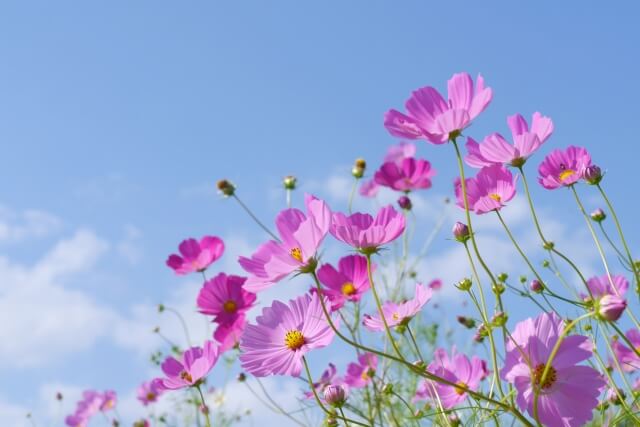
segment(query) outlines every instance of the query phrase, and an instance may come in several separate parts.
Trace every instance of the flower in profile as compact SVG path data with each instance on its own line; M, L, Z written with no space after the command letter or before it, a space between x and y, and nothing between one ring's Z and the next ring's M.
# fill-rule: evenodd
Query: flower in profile
M600 208L596 208L590 215L591 219L596 222L600 223L601 222L606 218L606 213Z
M396 144L390 146L383 160L383 163L392 162L400 165L405 158L414 157L416 153L417 149L415 144L403 141Z
M164 390L161 384L161 380L157 378L150 381L144 382L138 387L137 392L137 398L145 407L152 403L156 402L159 397L163 392Z
M515 180L510 171L503 166L499 165L493 165L481 169L475 177L466 179L466 188L469 210L473 211L477 214L484 214L493 211L500 210L509 201L515 196ZM455 191L458 207L465 208L460 178L455 180Z
M337 369L333 363L329 363L328 367L322 374L319 380L313 383L313 387L320 396L322 396L326 387L327 387L335 382L337 373ZM305 391L304 396L308 399L314 398L314 393L311 391Z
M480 168L497 164L521 167L529 157L542 146L551 135L554 129L553 123L550 118L543 116L536 111L533 115L530 128L522 115L518 114L508 117L507 122L512 133L513 145L509 144L501 134L494 133L486 137L480 144L472 138L468 138L466 145L469 154L465 158L466 163L471 166Z
M435 88L429 86L415 90L405 104L407 115L393 109L385 113L384 125L391 134L397 137L411 139L424 139L434 144L442 144L459 136L464 129L487 107L492 98L492 89L484 86L484 79L479 74L474 88L472 77L467 73L457 73L448 82L448 103Z
M276 225L281 238L281 243L271 240L261 246L250 258L240 257L239 262L242 268L250 274L243 287L248 291L257 292L270 287L293 272L308 272L315 268L317 262L315 257L318 249L331 225L331 212L325 202L307 194L305 200L307 215L295 208L286 209L280 212L276 219Z
M422 308L430 299L433 293L432 289L426 287L421 284L416 284L414 298L399 304L391 301L385 302L382 307L382 311L387 324L390 327L401 325L406 325ZM379 316L363 315L363 325L372 331L385 331L384 321Z
M246 321L244 313L236 318L233 322L219 324L214 332L213 337L219 344L219 352L223 353L233 348L236 348L239 344L241 337L246 325Z
M539 176L538 180L543 187L547 189L556 189L565 186L573 185L581 179L586 168L591 165L591 158L587 150L581 147L570 146L565 150L557 149L548 154L538 168Z
M185 351L179 360L171 356L167 357L160 367L167 378L161 378L158 384L165 390L173 390L190 387L198 386L217 362L219 355L219 351L217 345L212 341L207 340L203 347L193 347Z
M319 281L324 285L323 290L323 294L330 300L332 310L336 310L342 307L348 301L356 302L360 300L362 296L370 287L367 270L367 261L365 257L358 255L351 255L343 257L338 261L338 270L332 264L324 264L318 269L317 274Z
M608 274L606 274L602 276L590 278L587 282L587 286L590 291L593 298L594 309L600 318L607 321L616 321L622 314L626 308L627 303L624 297L629 287L629 281L622 275L611 275L610 279ZM586 299L591 299L583 294L582 297Z
M630 329L625 334L625 336L634 348L630 348L621 342L619 338L613 340L612 345L615 355L623 369L628 372L632 372L636 370L640 370L640 346L640 331L636 329Z
M450 409L459 404L467 398L466 388L473 391L478 391L482 379L486 377L486 365L478 356L473 356L471 360L465 355L457 352L455 348L452 349L450 357L445 350L439 347L434 353L434 359L427 368L429 372L454 384L453 386L428 380L423 381L418 388L414 400L421 400L430 399L437 403L441 404L444 409Z
M201 272L206 270L210 265L221 257L224 251L224 243L220 238L213 236L205 236L198 241L192 238L187 239L181 242L179 246L180 255L176 254L170 255L166 261L166 265L173 269L177 275L183 275L194 272Z
M248 324L242 337L240 345L241 354L240 359L243 369L259 377L271 375L282 375L299 376L302 368L302 357L311 350L324 347L330 344L334 336L334 332L324 317L320 299L317 294L305 294L286 304L275 300L271 306L264 308L261 315L256 318L256 324Z
M416 159L412 157L408 157L399 162L387 162L382 165L379 170L375 172L374 179L377 184L383 186L390 188L395 191L408 192L421 189L427 189L432 186L431 179L435 174L429 161L421 159Z
M335 238L345 243L366 254L375 253L379 247L394 240L401 235L405 228L405 219L404 215L398 212L390 205L388 205L380 210L374 219L370 214L355 213L347 217L344 214L337 212L333 214L330 232Z
M197 297L197 306L200 313L208 315L214 316L214 321L221 324L229 324L234 322L239 316L243 316L255 303L256 299L256 295L242 288L247 278L238 276L219 273L218 275L204 283Z
M379 190L379 186L374 179L364 180L359 189L359 194L364 197L372 198L376 196Z
M505 365L501 372L503 378L514 385L517 392L517 403L521 410L525 410L534 417L534 399L538 398L538 416L542 425L570 427L583 425L592 418L592 412L598 403L598 397L606 384L599 372L589 366L577 365L592 356L593 344L586 336L570 335L564 338L551 362L547 374L543 379L543 373L552 351L564 329L564 322L554 313L543 313L534 319L530 318L517 324L507 345Z
M70 427L86 427L92 417L102 411L103 412L114 408L116 401L116 395L114 391L107 391L103 393L93 390L87 390L83 392L82 397L77 403L75 412L65 418L65 424Z
M358 362L352 362L348 365L346 374L344 380L349 387L356 388L362 388L367 386L372 380L376 371L378 363L378 359L376 355L372 353L363 353L358 358Z
M452 233L456 241L463 243L470 239L470 233L469 229L467 225L459 221L454 224L453 230L452 228Z
M102 395L102 401L100 407L100 411L105 412L115 408L117 401L117 395L115 391L111 390L106 390Z

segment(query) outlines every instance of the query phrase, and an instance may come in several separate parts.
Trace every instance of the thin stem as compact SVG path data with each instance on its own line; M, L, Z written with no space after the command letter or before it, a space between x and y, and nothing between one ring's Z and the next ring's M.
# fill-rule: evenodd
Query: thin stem
M349 427L349 424L342 408L343 407L338 407L339 411L345 423L345 426L348 427Z
M540 283L544 284L545 282L541 277L519 245L515 239L512 233L503 218L499 211L500 210L495 210L496 215L504 228L509 238L532 272L540 282Z
M306 427L306 425L295 418L281 407L270 395L258 377L256 377L256 381L258 384L267 400L278 410L274 412L278 412L285 416L297 424L303 427Z
M602 222L598 222L599 227L603 235L611 247L617 254L620 258L623 264L630 262L626 259L626 257L615 244L605 229Z
M348 201L348 213L351 214L352 212L352 206L357 187L359 180L358 178L354 178Z
M235 193L232 196L238 203L254 221L259 226L276 241L278 242L282 241L258 219L248 207L248 206L243 203Z
M421 353L420 349L418 345L414 335L408 323L406 326L406 328L413 344L416 349L417 354L421 361L423 361L425 360Z
M211 427L211 423L209 415L209 410L205 402L204 396L201 389L201 386L198 384L196 387L201 399L202 409L203 414L204 413L205 417L206 427Z
M176 310L170 307L169 307L164 306L164 310L172 313L178 318L183 330L187 343L189 347L192 347L192 343L190 337L188 329L186 322L181 314Z

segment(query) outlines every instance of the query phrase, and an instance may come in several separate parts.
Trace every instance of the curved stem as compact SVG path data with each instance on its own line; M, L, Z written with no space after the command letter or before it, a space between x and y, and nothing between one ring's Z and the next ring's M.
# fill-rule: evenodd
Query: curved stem
M512 233L503 218L499 211L500 210L495 210L496 215L504 228L508 236L515 247L532 272L540 283L544 284L545 282L537 271L532 264L515 239Z
M264 225L248 207L248 206L243 203L235 193L232 196L245 211L254 221L259 226L277 242L282 242L269 228Z
M178 318L184 332L187 343L189 347L192 347L192 344L189 333L188 328L184 319L182 315L176 310L170 307L169 307L164 306L164 310L172 313Z
M352 212L352 206L357 187L359 180L358 178L354 178L354 182L353 182L348 201L348 213L351 214Z
M206 427L211 427L211 422L209 414L209 410L205 402L204 396L202 392L201 387L200 385L197 385L196 388L200 396L201 400L202 408L202 412L204 413L205 417Z
M256 381L261 389L263 393L266 398L277 410L273 412L278 412L291 420L302 427L306 427L306 425L294 417L289 413L282 408L269 394L262 383L258 377L256 377ZM247 381L244 382L248 385Z
M419 347L415 338L414 334L413 334L409 325L408 323L406 326L406 328L413 344L416 349L417 354L421 361L425 361L425 360L422 355Z

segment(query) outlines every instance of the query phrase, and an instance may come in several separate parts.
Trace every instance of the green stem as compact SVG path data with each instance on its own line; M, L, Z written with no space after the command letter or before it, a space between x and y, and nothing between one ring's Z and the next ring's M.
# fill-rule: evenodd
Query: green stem
M196 388L199 394L200 395L203 412L205 416L205 420L206 424L207 427L211 427L211 423L209 415L209 410L205 402L204 396L201 389L201 386L198 384Z
M266 227L248 207L248 206L243 203L235 193L232 196L245 211L256 223L260 227L276 241L281 243L281 240L267 227Z
M512 233L503 218L499 211L500 210L495 210L496 215L504 228L507 234L511 241L530 269L540 283L544 284L545 282L541 277L519 245L515 239Z
M348 201L348 213L351 214L352 212L352 205L356 191L359 180L358 178L354 178L354 181L351 189L350 194Z
M410 326L409 328L409 324L407 324L406 327L412 342L416 350L417 354L420 359L420 360L424 362L425 359L423 357L414 335L412 332Z

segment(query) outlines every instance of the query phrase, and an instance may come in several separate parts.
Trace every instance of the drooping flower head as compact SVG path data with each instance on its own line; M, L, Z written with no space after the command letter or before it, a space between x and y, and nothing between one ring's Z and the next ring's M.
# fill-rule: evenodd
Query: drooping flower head
M137 392L137 398L145 407L152 403L156 402L160 395L163 393L164 389L161 384L161 380L157 378L156 379L149 381L144 382L138 387Z
M556 427L567 427L582 426L592 418L592 412L598 403L598 397L605 386L605 382L599 372L589 366L577 365L591 356L594 345L586 336L570 335L563 339L546 375L543 379L543 373L552 351L564 329L564 322L554 313L544 313L535 318L529 318L517 324L512 334L512 340L507 343L507 351L505 365L501 372L503 378L514 385L517 392L517 403L521 410L526 410L532 417L534 413L534 398L538 392L538 413L540 422L545 426Z
M372 353L363 353L358 358L358 362L352 362L348 365L346 374L344 380L347 385L353 388L362 388L367 386L372 380L376 371L378 363L378 359L376 355Z
M317 274L319 281L324 285L323 294L328 297L333 311L340 308L348 301L356 302L360 300L362 296L370 287L367 270L367 261L365 257L358 255L349 255L340 259L337 269L330 264L324 264L318 269Z
M259 377L271 375L282 375L299 376L302 368L302 357L311 350L327 346L333 339L334 333L324 316L320 300L317 294L305 294L286 304L279 301L274 301L271 307L264 308L261 315L256 318L256 324L248 324L240 342L241 353L240 358L243 369Z
M276 225L281 238L281 243L271 240L261 246L250 258L240 257L239 262L242 268L251 275L243 286L248 291L257 292L270 287L293 272L307 272L316 267L316 253L331 224L331 212L325 202L307 194L305 198L307 214L294 208L284 210L276 217Z
M213 236L205 236L198 241L192 238L187 239L181 242L179 246L180 255L174 253L168 257L166 264L175 271L176 274L183 275L194 272L201 272L207 269L210 265L221 257L224 251L224 243L220 238Z
M195 386L201 383L201 380L206 377L218 360L219 354L217 345L212 341L207 340L203 347L193 347L185 351L179 360L169 355L162 364L161 368L166 377L161 379L158 383L163 389L173 390Z
M433 290L420 284L416 284L414 298L399 304L391 301L385 302L382 307L383 314L388 326L393 327L399 325L406 325L422 308L431 298ZM382 319L377 315L374 316L365 314L363 317L363 325L372 331L384 331L385 327Z
M519 114L508 117L507 122L512 133L513 145L509 144L503 136L498 133L494 133L488 136L479 144L472 138L468 138L466 146L469 154L464 159L469 166L480 168L497 164L521 167L532 154L539 149L542 145L552 134L554 127L550 118L542 116L539 112L533 114L530 130L525 118Z
M585 168L591 164L591 157L587 150L581 147L570 146L565 150L557 149L548 154L538 168L539 176L538 180L543 187L547 189L556 189L565 186L569 186L574 184L580 180L584 172Z
M398 212L390 205L388 205L380 210L374 219L370 214L355 213L347 217L343 214L338 212L334 213L330 230L331 234L337 239L347 244L364 253L373 253L381 246L394 240L401 235L405 227L405 219L404 215Z
M219 273L218 275L204 283L197 297L197 305L200 313L214 316L214 321L221 324L228 324L232 323L240 316L244 315L248 310L252 308L256 300L256 295L242 288L247 278L238 276Z
M471 76L466 73L460 73L452 76L448 83L448 103L435 88L428 86L414 91L405 105L407 111L406 115L395 110L390 110L385 114L384 125L391 134L397 137L411 139L424 139L434 144L442 144L459 136L463 129L470 125L472 121L487 107L492 98L492 88L485 87L483 77L478 75L475 88Z
M473 211L477 214L484 214L496 210L500 210L509 201L515 196L516 187L514 178L510 171L501 165L494 165L488 167L482 168L475 177L466 179L466 187L469 210ZM460 178L455 180L455 192L458 206L464 209L465 206Z
M633 346L633 349L628 347L625 342L619 338L612 340L612 346L616 357L622 368L623 369L628 372L632 372L640 369L640 356L637 354L640 353L640 331L636 329L630 329L625 334L626 337Z
M449 409L454 407L459 404L467 398L467 393L464 389L469 389L473 391L477 391L483 378L486 376L486 365L478 356L473 356L471 360L465 355L457 352L455 348L452 349L450 358L445 349L439 348L434 353L434 360L428 365L428 371L437 376L445 379L457 385L453 386L428 380L422 382L416 392L415 400L432 399L436 406L442 405L443 409Z
M329 363L328 367L322 374L319 380L313 383L313 386L319 396L323 395L325 388L332 384L336 381L337 369L333 363ZM305 398L310 399L314 399L314 393L311 391L305 391L304 394Z
M423 189L427 189L431 187L431 178L435 175L435 171L432 169L429 161L421 159L416 159L412 157L408 157L399 162L385 162L375 174L374 179L378 185L384 186L396 191L408 192Z
M623 275L612 275L610 281L608 274L598 277L592 277L586 282L593 298L594 309L602 320L615 321L622 315L627 306L625 296L629 286L628 280ZM591 297L583 294L582 297L586 299Z

